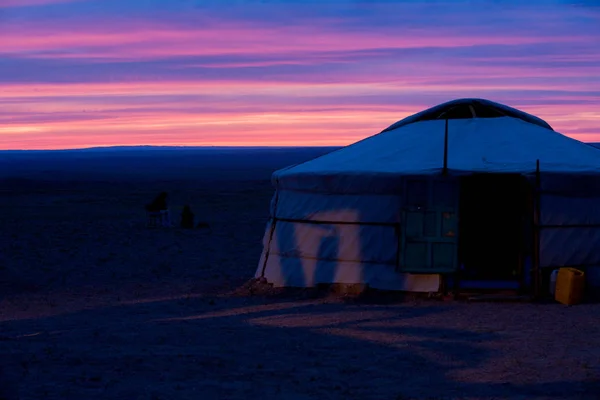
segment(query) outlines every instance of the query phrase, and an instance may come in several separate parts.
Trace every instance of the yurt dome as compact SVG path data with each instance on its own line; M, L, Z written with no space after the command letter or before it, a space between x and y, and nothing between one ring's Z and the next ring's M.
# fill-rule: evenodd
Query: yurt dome
M537 117L514 108L498 103L483 99L469 98L467 99L459 99L447 102L423 111L408 117L392 125L383 131L393 130L411 123L422 121L435 120L458 119L481 118L492 118L509 117L517 119L552 130L552 127L545 121Z

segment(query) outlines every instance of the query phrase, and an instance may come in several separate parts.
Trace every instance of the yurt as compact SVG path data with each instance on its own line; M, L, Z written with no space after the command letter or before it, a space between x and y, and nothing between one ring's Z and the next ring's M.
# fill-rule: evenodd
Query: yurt
M550 272L562 267L572 267L585 272L587 288L600 286L600 150L556 132L548 123L537 117L507 106L483 99L459 99L436 106L401 120L375 135L315 159L276 171L271 178L275 189L256 276L277 287L312 287L322 284L359 284L374 289L417 292L437 292L448 287L513 289L528 292L543 291Z

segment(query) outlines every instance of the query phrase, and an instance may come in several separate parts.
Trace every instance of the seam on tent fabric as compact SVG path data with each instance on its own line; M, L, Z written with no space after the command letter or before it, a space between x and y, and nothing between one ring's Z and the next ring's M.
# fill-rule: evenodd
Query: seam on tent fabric
M286 218L278 218L277 220L282 222L303 224L320 225L330 224L331 225L344 225L367 226L395 227L401 224L399 222L380 223L376 222L360 222L338 221L316 220L306 220Z
M283 258L308 259L311 260L323 261L340 262L348 262L360 264L370 264L391 266L395 266L395 263L382 261L358 260L343 259L327 258L323 258L305 255L293 255L281 253L272 253Z
M572 192L564 190L559 191L557 190L548 190L540 191L541 195L552 197L564 199L596 199L600 200L600 195L599 190L596 189L595 191L590 193L589 191L579 192Z
M370 192L366 193L365 191L359 192L348 192L344 193L325 191L310 190L306 189L290 188L283 188L280 190L289 192L311 194L316 194L332 196L366 196L364 195L373 196L399 196L402 194L398 191L390 192Z
M548 265L540 266L540 268L548 269L555 268L577 268L596 267L600 267L600 260L598 263L586 264L575 264L555 265Z
M550 224L548 225L539 225L539 229L562 229L560 228L569 229L600 229L600 224L581 224L559 225L554 225Z
M402 194L398 191L391 191L387 192L381 191L375 192L355 191L350 192L350 191L343 192L337 191L334 192L330 191L324 191L290 188L284 188L285 191L292 191L298 193L312 194L316 195L335 196L362 196L366 195L373 196L397 196Z

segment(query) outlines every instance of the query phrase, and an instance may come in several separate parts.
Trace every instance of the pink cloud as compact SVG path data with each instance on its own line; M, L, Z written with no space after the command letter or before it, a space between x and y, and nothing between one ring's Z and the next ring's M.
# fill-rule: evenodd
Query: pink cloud
M213 134L223 134L218 140L229 141L236 137L235 130L267 131L274 123L287 132L302 126L318 127L332 139L358 130L369 135L407 115L433 105L437 98L441 101L456 97L466 97L487 91L496 93L495 98L510 98L510 104L546 119L558 130L565 133L590 134L599 133L600 117L592 105L572 104L568 102L584 99L581 94L569 94L569 90L585 92L590 89L585 81L576 84L544 82L525 84L517 82L513 84L452 82L431 84L430 80L440 78L425 72L421 80L408 79L386 82L385 76L380 76L380 83L352 83L352 77L341 83L281 82L173 81L149 82L59 84L5 84L0 94L2 110L14 118L2 118L4 128L0 134L0 147L5 147L7 135L21 134L29 129L42 134L57 135L62 131L88 133L103 131L106 141L128 132L154 132L147 138L153 140L159 135L192 129ZM339 99L364 95L375 97L400 95L404 97L388 104L343 104ZM209 96L202 102L196 103L198 109L182 112L191 105L186 96ZM565 90L564 94L548 95L545 100L540 94L528 94L527 90ZM66 121L53 117L61 113L78 114L74 121ZM428 93L433 100L429 102L410 100ZM598 95L591 94L585 97L588 103L600 100ZM46 122L35 121L44 115L50 116ZM106 116L103 120L89 123L99 115ZM36 115L25 125L28 113ZM310 135L301 137L309 143L313 140ZM282 140L278 135L270 140ZM14 115L22 115L16 122Z
M231 96L241 99L245 96L256 95L284 96L288 98L307 97L313 98L343 96L416 94L433 93L438 95L462 93L467 94L488 91L495 91L499 94L509 91L526 92L530 90L562 90L586 92L594 89L585 81L571 82L567 79L553 83L551 79L547 80L532 80L526 83L511 80L483 82L479 81L470 83L462 79L456 81L450 76L446 78L424 74L420 79L388 75L380 76L372 81L360 82L359 77L353 82L346 80L339 82L319 82L301 81L295 82L279 81L265 82L245 80L235 81L220 80L202 81L147 81L137 82L50 84L46 83L26 84L3 84L0 99L23 98L48 98L69 96L74 98L91 96L139 96L196 95ZM480 74L490 77L484 69Z
M422 102L406 102L380 107L369 104L340 105L333 96L330 104L320 109L311 105L312 100L297 104L286 103L276 96L252 107L237 108L216 92L211 108L200 111L182 111L186 104L185 99L162 102L131 100L132 92L137 97L144 93L149 99L156 91L167 90L179 92L196 87L193 82L170 83L166 82L149 84L75 85L59 85L53 88L41 87L39 91L30 85L12 86L13 94L29 94L31 101L26 103L10 102L10 97L3 97L5 117L0 116L0 148L71 148L114 144L197 145L344 145L374 134L396 121L433 104ZM591 108L572 104L544 105L522 105L509 103L548 120L557 130L582 140L600 140L600 115ZM108 93L120 93L111 102L98 105L97 98ZM280 91L293 91L298 85L285 85ZM250 82L246 88L259 88ZM225 90L233 93L234 86ZM236 99L243 104L249 104L241 99ZM27 113L36 114L28 119ZM62 88L62 93L56 92L57 88ZM34 97L41 92L42 97ZM20 118L14 118L17 112Z
M180 56L217 55L254 55L258 54L339 52L400 48L404 49L430 47L452 48L461 46L519 44L586 42L594 40L589 34L567 35L555 31L542 35L527 31L502 34L484 34L474 35L470 32L451 31L440 27L426 31L406 29L402 31L371 30L366 32L338 31L321 26L259 26L239 22L207 23L201 28L192 29L162 24L153 24L143 21L105 24L93 21L85 25L52 25L42 26L35 24L4 25L0 30L5 39L0 44L0 53L15 54L32 57L68 58L135 59L153 59Z
M458 97L493 97L545 119L557 130L583 140L600 140L600 116L594 109L594 103L600 101L599 89L595 80L600 74L600 53L580 51L572 46L591 48L599 41L593 33L563 29L558 15L529 30L525 26L499 34L483 29L478 35L469 27L452 29L434 26L426 30L411 30L403 27L344 30L336 27L336 21L316 21L312 26L255 24L241 22L201 20L194 28L143 21L104 22L92 20L74 23L3 23L0 27L0 54L36 64L58 59L62 63L88 67L116 61L136 61L140 67L147 61L161 63L161 72L135 75L135 71L112 78L111 73L92 78L99 82L63 83L3 83L0 92L0 148L60 148L123 144L224 145L344 145L373 134L406 116L442 101ZM531 49L551 43L560 45L564 51L554 54L485 54L471 49L478 46L527 45ZM387 50L432 48L433 56L405 57ZM214 69L232 70L256 69L255 75L245 71L215 77ZM462 54L453 58L435 53L441 49L461 49ZM186 64L175 61L182 56L193 56L201 59ZM268 67L284 67L272 75L259 69ZM27 0L27 4L53 3L59 0ZM335 63L339 68L312 68L326 63ZM544 24L555 24L553 29L538 29ZM10 0L2 4L25 4L18 0ZM202 68L202 74L193 75L195 68ZM349 97L362 100L344 103ZM287 70L289 66L310 68ZM208 67L213 75L202 75Z

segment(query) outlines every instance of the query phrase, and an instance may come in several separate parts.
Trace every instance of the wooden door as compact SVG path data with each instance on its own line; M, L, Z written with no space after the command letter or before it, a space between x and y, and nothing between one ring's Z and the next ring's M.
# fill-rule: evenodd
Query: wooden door
M458 181L450 178L431 178L429 179L415 179L407 180L404 186L404 205L402 211L402 233L400 239L400 261L399 270L403 272L420 273L451 273L457 270L458 226Z

